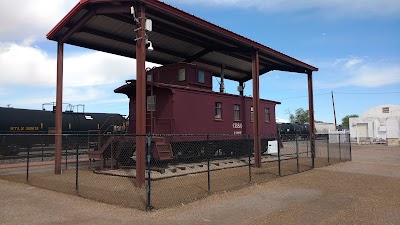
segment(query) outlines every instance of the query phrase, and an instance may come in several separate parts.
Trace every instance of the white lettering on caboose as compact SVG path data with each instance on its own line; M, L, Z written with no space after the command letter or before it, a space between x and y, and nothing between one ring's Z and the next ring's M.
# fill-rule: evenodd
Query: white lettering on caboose
M233 128L236 129L242 129L243 126L242 123L233 123Z

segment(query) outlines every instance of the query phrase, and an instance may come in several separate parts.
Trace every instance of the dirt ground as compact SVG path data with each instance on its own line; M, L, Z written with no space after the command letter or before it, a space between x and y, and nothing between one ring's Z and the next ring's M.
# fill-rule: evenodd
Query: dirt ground
M146 207L146 189L134 188L135 178L130 178L117 176L113 176L95 173L85 167L79 170L78 180L79 179L78 191L76 191L76 172L74 168L63 171L62 175L55 175L53 171L41 172L33 172L29 174L29 184L33 186L70 194L76 194L82 197L102 202L116 205L144 210ZM169 208L175 206L189 203L208 196L208 177L206 172L199 173L165 179L151 181L151 205L153 209ZM210 173L210 194L226 192L245 188L256 183L260 183L273 180L278 178L278 164L276 161L263 164L262 168L251 167L250 174L248 166L212 171ZM281 175L284 176L297 173L297 162L295 158L290 160L285 160L281 162ZM0 178L22 183L26 183L26 175L24 171L20 174L2 175ZM299 172L310 170L312 166L311 158L299 158ZM325 160L317 161L317 165L321 166L325 166Z
M252 170L252 180L258 184L248 186L248 169L238 168L228 174L223 171L212 173L213 180L211 184L213 195L207 197L207 184L204 175L193 175L191 179L176 178L174 182L180 185L166 187L167 179L154 185L154 195L152 203L157 209L149 213L133 209L114 206L85 199L72 195L68 195L21 184L0 180L0 217L3 224L108 224L112 223L125 224L265 224L399 224L400 218L400 148L383 146L353 146L353 161L333 165L276 179L276 169L274 165ZM85 193L85 187L89 187L92 182L102 183L95 193L101 196L108 192L113 200L125 199L128 207L130 202L144 201L145 193L134 199L123 194L115 195L115 193L124 193L123 187L127 186L121 178L113 177L108 180L88 179L82 173L84 182L80 188L79 192ZM63 185L68 192L75 192L72 172ZM296 165L294 160L286 162L286 173L296 173ZM242 189L225 193L226 185L232 185L231 189ZM32 176L31 181L39 184L44 181ZM301 168L308 168L310 163L306 160ZM190 202L199 196L206 198L194 202ZM169 206L171 200L175 208L161 209ZM52 180L54 186L60 186L57 180ZM110 184L114 184L114 190L108 188ZM158 196L167 196L166 200ZM178 196L190 196L182 199ZM316 161L322 165L326 162ZM226 179L228 175L235 178ZM229 184L223 182L230 179ZM185 185L191 187L185 189Z

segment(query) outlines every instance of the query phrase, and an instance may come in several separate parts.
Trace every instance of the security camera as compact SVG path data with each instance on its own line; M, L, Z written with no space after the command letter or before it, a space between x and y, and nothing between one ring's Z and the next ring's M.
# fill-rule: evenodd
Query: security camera
M151 41L148 41L149 45L147 49L150 54L154 49Z

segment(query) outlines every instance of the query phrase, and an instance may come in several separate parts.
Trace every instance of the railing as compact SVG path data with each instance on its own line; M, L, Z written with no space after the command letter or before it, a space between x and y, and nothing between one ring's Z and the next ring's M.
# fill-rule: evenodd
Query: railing
M115 117L113 116L111 116L100 126L99 131L100 133L102 129L103 131L104 126L106 126L111 118L112 119L112 123L111 125L107 125L109 126L104 130L103 134L106 134L109 130L111 126L112 130L111 133L114 133L115 121Z

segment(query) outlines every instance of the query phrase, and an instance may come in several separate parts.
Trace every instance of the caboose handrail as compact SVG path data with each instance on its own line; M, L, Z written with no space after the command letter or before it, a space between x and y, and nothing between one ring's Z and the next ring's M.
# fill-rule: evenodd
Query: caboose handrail
M114 116L111 116L109 117L108 118L100 127L99 130L100 132L103 128L111 118L113 119L112 124L113 125L109 125L105 131L107 131L108 130L110 126L114 126L115 125L115 121Z
M115 124L115 121L114 116L109 116L111 117L108 117L106 121L101 125L99 130L98 133L99 136L98 137L99 149L102 145L100 136L101 134L101 132L103 128L108 122L111 118L112 120L112 124L107 127L104 131L103 134L105 134L109 131L110 127L114 128ZM111 132L113 136L114 133L114 130L112 128Z
M88 130L88 136L89 134L88 143L89 146L90 142L90 134L93 133L97 133L97 144L99 148L102 146L101 139L100 137L102 133L102 130L110 120L111 118L112 120L112 124L107 127L104 131L103 134L106 134L110 129L110 127L114 128L115 126L115 121L114 116L109 116L105 122L100 126L98 130ZM114 129L113 130L112 128L111 133L114 134Z

